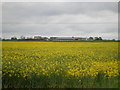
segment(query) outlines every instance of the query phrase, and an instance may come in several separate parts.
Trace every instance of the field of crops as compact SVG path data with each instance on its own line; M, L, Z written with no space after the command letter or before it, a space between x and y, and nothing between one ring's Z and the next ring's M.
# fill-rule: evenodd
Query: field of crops
M3 48L2 57L2 71L3 69L2 76L2 82L3 88L33 88L118 88L118 79L119 75L118 66L119 61L118 60L118 54L120 54L118 51L118 42L11 42L6 41L2 42L2 50Z

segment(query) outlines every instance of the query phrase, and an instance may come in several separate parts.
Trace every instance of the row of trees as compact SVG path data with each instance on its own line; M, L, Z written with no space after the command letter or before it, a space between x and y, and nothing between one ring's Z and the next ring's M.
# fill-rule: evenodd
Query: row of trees
M34 38L30 37L24 38L26 37L22 36L20 38L21 40L28 39L41 39L43 37L39 36L35 36ZM102 37L89 37L88 40L103 40ZM11 37L11 40L17 40L17 37ZM47 39L47 37L45 37L43 38Z
M47 37L43 37L39 36L29 37L21 36L20 39L18 39L18 38L14 36L15 37L11 37L11 40L45 40L49 39Z
M90 40L103 40L102 37L96 37L92 38L94 37L89 37Z
M50 40L51 36L50 38L46 37L36 36L32 37L28 37L22 36L19 38L18 38L14 36L15 37L11 37L11 39L4 39L0 38L0 42L2 39L3 41L6 40L37 40L35 41L40 40L46 40L44 41L49 40ZM107 41L107 39L102 39L102 37L88 37L90 38L86 38L86 40L90 40L94 41L95 40L99 41L100 40ZM112 41L120 41L118 40L112 39ZM84 37L83 39L85 39ZM108 41L110 41L109 39ZM73 38L74 38L74 37L73 36Z

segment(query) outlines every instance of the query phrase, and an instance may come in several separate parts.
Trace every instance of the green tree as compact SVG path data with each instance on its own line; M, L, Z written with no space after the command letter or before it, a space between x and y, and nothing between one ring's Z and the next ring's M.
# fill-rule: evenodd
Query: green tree
M95 40L99 40L99 38L97 37L95 37Z
M102 37L99 37L99 40L103 40Z

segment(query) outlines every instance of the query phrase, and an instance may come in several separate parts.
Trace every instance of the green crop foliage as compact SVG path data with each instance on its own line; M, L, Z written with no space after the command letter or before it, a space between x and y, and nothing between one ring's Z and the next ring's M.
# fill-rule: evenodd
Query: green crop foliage
M8 41L4 42L3 40L2 45L2 78L3 88L117 88L119 87L118 82L119 72L120 74L118 67L118 63L120 63L118 60L118 53L119 55L118 48L118 42L21 42Z

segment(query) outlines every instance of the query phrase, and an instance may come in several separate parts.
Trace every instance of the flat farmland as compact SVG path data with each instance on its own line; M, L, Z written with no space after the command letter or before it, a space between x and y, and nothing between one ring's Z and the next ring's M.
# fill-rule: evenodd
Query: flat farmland
M120 61L118 61L118 54L120 54L118 50L118 42L27 42L3 41L2 44L2 82L3 88L117 88L119 87L118 82L118 77L120 76L118 67L118 63L120 63Z

